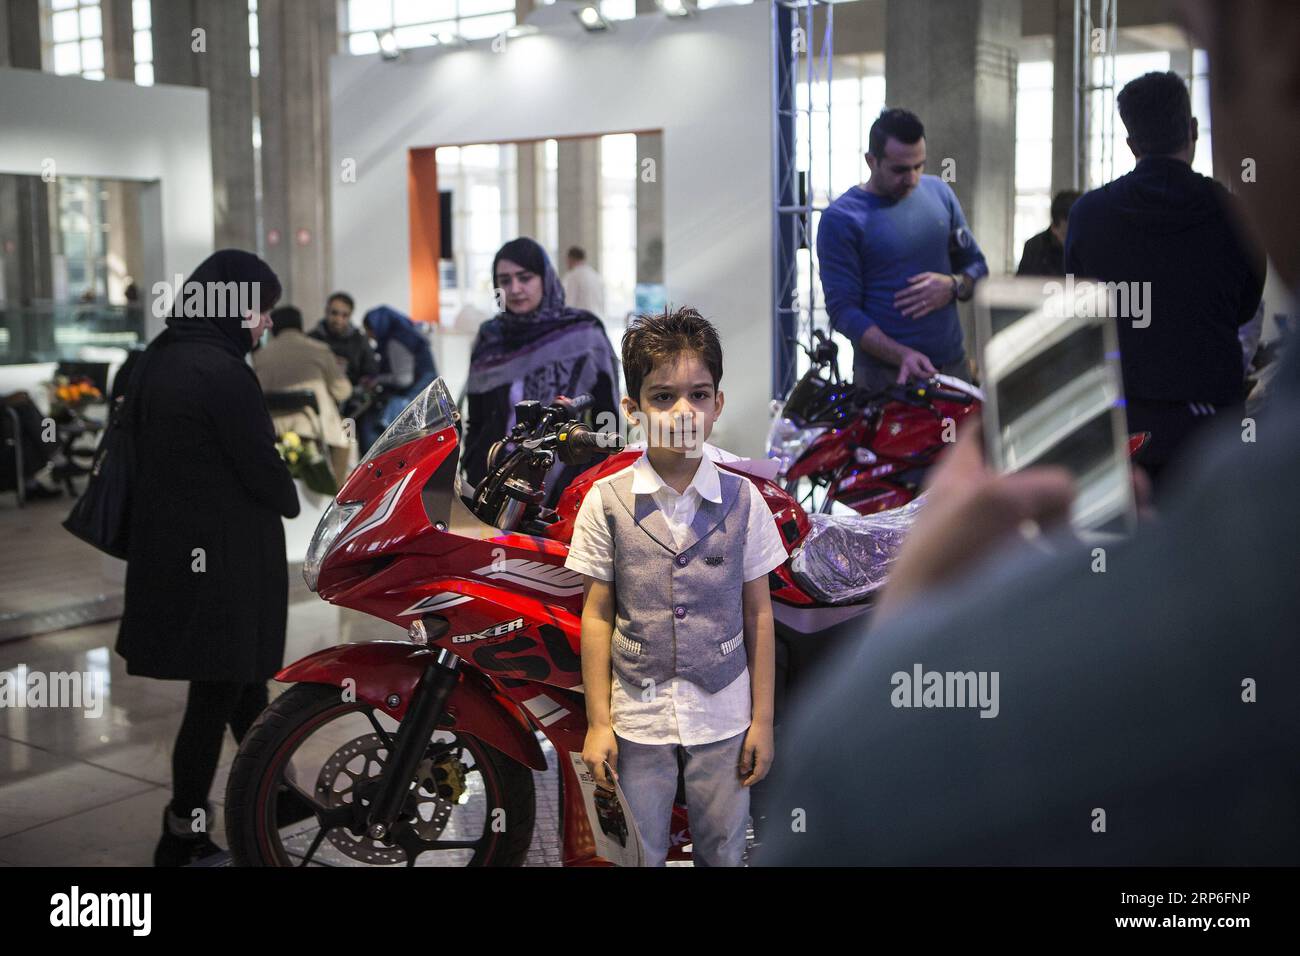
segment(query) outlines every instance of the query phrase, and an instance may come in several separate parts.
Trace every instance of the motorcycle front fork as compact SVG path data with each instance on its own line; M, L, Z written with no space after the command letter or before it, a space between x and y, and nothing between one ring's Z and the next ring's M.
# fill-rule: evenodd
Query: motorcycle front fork
M388 836L408 796L410 784L459 675L460 657L445 649L439 649L431 658L419 680L393 743L384 771L380 790L371 806L367 821L367 832L372 839L383 840Z

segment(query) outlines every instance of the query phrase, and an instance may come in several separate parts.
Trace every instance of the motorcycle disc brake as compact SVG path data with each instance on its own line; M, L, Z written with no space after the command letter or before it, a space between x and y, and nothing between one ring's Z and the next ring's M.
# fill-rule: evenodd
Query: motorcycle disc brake
M409 855L400 843L431 844L439 839L464 788L464 766L451 754L443 754L436 759L425 757L418 765L414 788L410 790L401 815L393 827L394 844L372 839L364 831L365 815L378 791L388 747L376 733L358 737L342 746L326 760L318 776L315 789L317 802L328 808L347 806L355 809L358 835L349 827L333 827L325 834L330 843L349 858L371 865L404 864ZM397 840L403 827L414 831L414 840Z

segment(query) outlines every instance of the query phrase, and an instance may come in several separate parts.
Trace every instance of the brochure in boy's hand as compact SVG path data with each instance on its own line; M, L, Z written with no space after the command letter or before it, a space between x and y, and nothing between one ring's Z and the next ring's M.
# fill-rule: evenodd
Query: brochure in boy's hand
M614 782L614 792L597 787L595 777L588 769L580 753L570 752L570 756L582 793L598 856L616 865L634 867L643 865L644 859L640 836L620 785L606 763L606 776Z

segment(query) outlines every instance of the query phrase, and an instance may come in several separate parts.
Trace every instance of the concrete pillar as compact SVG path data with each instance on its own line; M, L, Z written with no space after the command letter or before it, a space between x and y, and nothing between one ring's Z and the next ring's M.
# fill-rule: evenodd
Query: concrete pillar
M663 172L663 133L637 133L636 227L637 247L636 282L641 283L663 283L663 197L661 183Z
M1052 169L1051 188L1053 195L1063 190L1076 190L1081 188L1085 176L1080 164L1080 123L1083 112L1078 91L1081 65L1080 54L1076 49L1076 39L1078 24L1075 14L1076 0L1054 0L1053 67Z
M577 245L586 249L588 263L599 272L601 267L600 190L600 141L598 137L558 139L557 172L558 225L558 268L563 273L565 252L570 246Z
M539 236L539 221L538 210L542 200L542 193L540 176L544 168L544 143L539 141L517 143L516 195L517 199L518 235L533 237L545 246L545 237Z
M330 199L333 177L343 177L344 188L361 172L354 166L363 160L359 155L330 156L328 58L337 51L338 29L334 5L305 0L260 0L258 11L260 66L257 84L261 134L262 212L265 257L280 278L285 290L282 302L301 308L307 325L322 316L332 280L332 247L330 239Z
M105 76L110 79L120 79L134 81L134 38L132 0L100 0L102 22Z
M107 242L107 295L110 302L122 305L125 301L125 288L129 281L135 281L143 297L145 288L142 284L144 266L141 230L139 183L110 180L102 182L107 194L107 220L109 227ZM105 73L107 78L134 81L134 38L131 0L101 0Z
M1019 0L890 0L886 17L886 85L888 106L911 109L927 127L928 171L941 175L948 159L952 185L993 274L1013 269L1016 47L1020 34L1021 10Z
M155 82L202 87L208 91L215 209L214 248L232 247L256 250L256 204L253 144L253 84L250 71L248 16L247 4L230 0L152 0L151 8Z
M0 176L0 267L3 271L3 294L6 308L47 304L53 295L53 267L50 228L50 189L39 176ZM41 70L40 0L0 0L0 66ZM14 316L8 316L11 355L40 346L31 336L52 338L52 326L43 330L26 328L31 322L19 324Z

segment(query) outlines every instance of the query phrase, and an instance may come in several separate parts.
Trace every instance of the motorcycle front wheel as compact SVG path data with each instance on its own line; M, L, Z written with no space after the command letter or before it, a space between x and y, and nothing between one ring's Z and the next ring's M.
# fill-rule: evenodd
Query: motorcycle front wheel
M535 797L532 771L474 737L443 728L436 729L412 780L399 818L385 841L367 834L366 817L378 789L399 723L366 703L346 699L340 687L305 683L291 687L268 707L247 734L232 765L226 796L226 829L233 863L242 866L515 866L524 863L535 823Z

